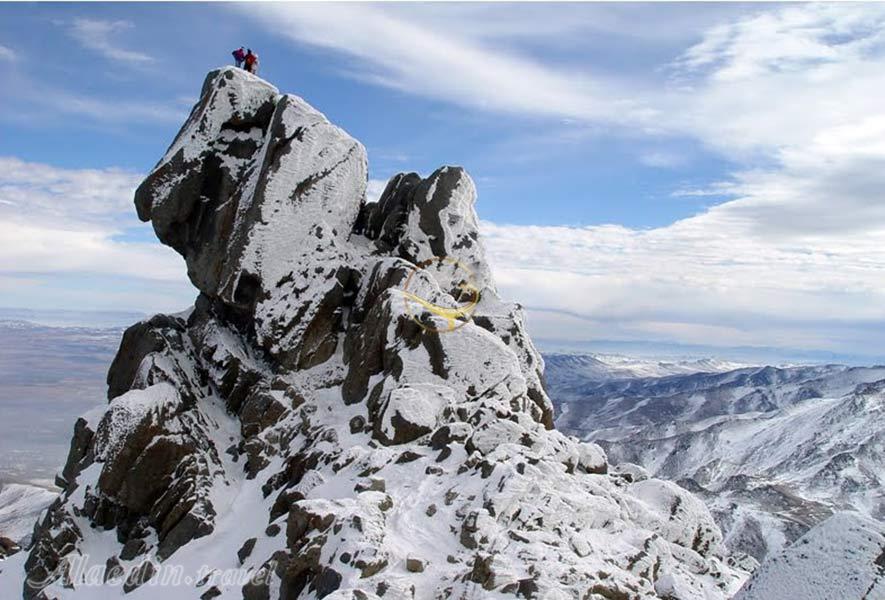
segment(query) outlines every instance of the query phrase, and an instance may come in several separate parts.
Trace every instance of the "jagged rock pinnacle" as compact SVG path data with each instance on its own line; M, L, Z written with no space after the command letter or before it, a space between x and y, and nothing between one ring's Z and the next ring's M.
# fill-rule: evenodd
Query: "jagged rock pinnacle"
M721 535L703 505L674 484L609 473L603 451L552 430L552 408L542 383L543 363L527 334L520 306L500 301L482 247L474 208L476 188L463 169L445 166L426 179L412 173L394 176L378 203L365 203L366 161L364 147L306 103L236 68L209 73L199 102L170 148L135 194L139 217L152 223L159 239L181 253L200 297L186 314L153 317L128 329L108 375L110 405L79 420L61 481L66 491L38 526L26 566L25 597L93 598L95 590L70 574L74 556L127 577L128 598L157 597L149 585L168 564L185 570L242 568L252 580L192 583L186 597L375 599L504 597L725 599L746 575L729 567L720 554ZM465 289L474 294L468 319L460 312ZM424 315L424 305L443 308Z

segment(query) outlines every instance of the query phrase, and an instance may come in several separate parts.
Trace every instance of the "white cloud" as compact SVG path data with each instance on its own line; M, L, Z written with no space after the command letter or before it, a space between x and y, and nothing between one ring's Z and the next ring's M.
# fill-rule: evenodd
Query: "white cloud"
M167 123L180 124L187 118L188 112L180 102L155 102L140 100L91 96L31 80L26 73L0 73L0 83L9 93L6 98L7 110L0 112L0 119L30 123L34 122L43 127L71 116L84 117L92 122L103 124L117 124L140 125L146 123Z
M723 154L737 158L756 152L770 153L776 158L780 149L806 146L824 131L853 124L871 115L881 115L885 110L878 99L885 87L885 4L805 4L762 10L742 19L716 27L705 33L702 41L686 50L673 66L677 83L661 96L659 105L670 129L693 135Z
M114 239L114 231L99 228L87 229L80 223L71 228L48 226L35 222L28 223L4 217L0 222L0 253L4 266L0 273L84 273L131 277L136 274L137 278L167 281L182 281L185 268L180 258L155 243L127 243Z
M666 339L712 345L738 344L846 348L863 336L870 323L885 321L885 250L880 242L885 228L838 244L797 244L787 241L759 240L739 222L713 212L662 228L640 231L617 226L600 226L583 228L511 226L482 222L482 232L498 284L507 297L516 298L531 309L533 331L544 337L611 339ZM885 351L885 343L878 342L878 351Z
M96 169L65 169L43 164L24 161L14 157L0 157L0 205L0 216L9 219L13 218L46 223L75 225L79 224L116 222L122 219L131 221L133 212L132 200L135 189L142 178L140 174L118 168Z
M485 8L370 5L263 5L240 8L270 29L295 41L343 53L355 62L351 72L378 84L467 107L550 119L551 134L597 126L612 127L642 146L666 136L688 137L736 164L731 178L698 189L676 190L673 195L717 195L732 199L692 218L646 232L612 225L585 229L524 227L483 224L499 282L507 295L546 312L535 312L551 331L597 337L669 337L696 343L832 346L866 340L885 348L867 334L885 321L885 257L881 245L885 228L885 27L885 4L832 3L746 6L721 22L696 28L696 42L663 59L655 72L602 76L596 55L578 70L528 50L544 43L556 48L559 38L602 33L570 11L554 12L541 37L530 34L538 15L493 6L507 18L488 26L472 12ZM675 156L653 151L639 156L646 165L675 166ZM629 36L624 18L608 20L611 35ZM672 12L657 11L654 27L667 31ZM519 44L531 36L533 46Z
M86 96L58 89L44 95L35 101L52 109L53 113L79 115L101 122L128 123L146 122L157 123L183 123L189 113L178 105L134 100L112 100Z
M551 121L551 135L560 135L554 130L578 131L590 124L616 125L628 136L648 134L690 136L712 150L742 164L768 163L767 170L738 169L728 191L742 198L740 214L749 219L755 209L761 230L774 223L800 230L807 222L837 221L867 226L871 211L878 219L880 180L869 175L885 152L879 134L885 115L885 5L849 4L803 4L747 9L736 19L698 31L699 41L662 68L673 73L672 80L653 87L651 73L602 78L592 63L580 72L566 70L550 60L529 59L496 42L503 36L520 39L538 15L530 11L505 11L500 5L490 8L371 5L263 4L239 8L271 30L294 40L344 53L360 63L353 71L377 83L408 92L484 109L577 120L574 126ZM544 30L591 32L595 26L586 18L590 5L580 19L573 10L554 11ZM662 167L676 167L684 157L654 151L640 156L642 163ZM507 12L506 23L488 27L476 25L476 11ZM623 35L629 30L623 15L603 12L611 30ZM657 12L658 26L666 29L669 17L681 21L686 15L669 10ZM839 177L851 174L851 190L832 189ZM844 216L843 203L860 209L854 219ZM803 209L810 210L807 219L793 219ZM825 200L824 195L835 192L842 197Z
M387 184L386 180L369 179L366 191L366 198L367 202L377 202L380 198Z
M137 174L119 169L64 169L0 156L0 274L58 274L85 273L182 283L186 280L183 261L173 251L156 243L124 241L123 234L140 229L149 230L151 226L137 221L132 201L134 188L141 177Z
M682 166L686 164L687 160L685 156L678 153L666 151L649 151L639 155L639 161L646 166L658 168L674 168Z
M63 120L70 116L84 117L90 121L104 124L181 123L187 118L190 106L186 106L181 99L158 101L146 99L152 96L148 89L137 98L122 98L115 94L93 95L58 85L58 79L47 79L34 74L38 71L20 68L20 58L8 48L0 45L0 86L5 94L4 100L5 108L0 114L2 120L37 124L41 127L55 125L55 121ZM71 31L86 40L109 57L122 61L146 63L153 59L141 60L138 54L105 46L101 31L111 32L129 27L125 22L111 22L80 19L74 21ZM57 22L58 26L69 26L67 22ZM96 36L91 36L90 28L96 29Z
M97 52L108 59L131 64L144 64L154 62L154 58L146 54L122 48L115 43L113 38L118 34L131 30L134 26L131 22L120 20L106 20L82 18L76 18L70 25L70 35L84 47Z
M359 61L359 68L350 71L355 76L405 92L441 99L469 107L523 114L607 120L615 122L646 120L654 116L650 109L633 100L635 90L618 81L582 70L555 68L529 57L490 48L485 40L468 36L454 19L446 25L436 20L429 21L413 11L365 4L265 3L235 6L245 15L258 20L268 28L295 41L343 52Z
M740 169L725 187L738 198L713 210L720 222L738 220L758 235L812 238L827 235L838 245L841 237L885 226L885 211L882 200L885 183L885 106L878 100L885 92L885 6L865 4L802 4L765 10L708 31L701 42L685 51L675 65L681 77L688 77L688 100L669 97L674 127L692 134L712 149L738 160L748 156L762 157L769 167Z

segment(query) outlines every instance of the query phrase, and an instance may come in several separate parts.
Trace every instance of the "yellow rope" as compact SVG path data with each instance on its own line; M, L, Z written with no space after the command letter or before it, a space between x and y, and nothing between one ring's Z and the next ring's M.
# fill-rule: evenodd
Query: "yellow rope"
M403 291L404 295L409 298L420 304L430 312L446 320L448 324L448 331L453 331L455 327L455 320L458 318L469 318L471 310L477 305L479 298L479 290L471 284L463 282L458 285L459 289L472 292L472 298L470 302L463 306L455 308L445 307L434 304L407 291Z

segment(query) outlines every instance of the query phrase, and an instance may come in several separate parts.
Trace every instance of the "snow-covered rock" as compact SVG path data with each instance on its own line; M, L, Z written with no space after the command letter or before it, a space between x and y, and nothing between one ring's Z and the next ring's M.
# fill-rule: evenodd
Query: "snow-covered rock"
M129 328L110 373L111 399L107 409L78 420L68 462L59 480L66 489L39 525L30 554L0 571L0 597L77 599L105 597L155 598L166 567L180 569L178 597L186 598L452 598L481 597L650 599L666 592L672 600L723 600L740 587L747 573L730 567L717 544L719 534L704 507L683 490L650 480L640 483L608 471L603 450L552 429L552 406L542 384L543 362L526 333L521 308L498 298L476 229L475 186L463 170L447 166L424 180L415 174L395 176L378 205L365 204L366 165L363 147L299 98L283 95L253 75L231 68L209 73L200 101L169 151L135 195L139 215L152 220L159 237L185 257L191 279L201 292L192 310L180 315L155 317ZM458 308L469 285L480 293L471 315L449 332L445 314L421 310L417 297L438 306ZM206 568L247 573L243 578L201 579ZM92 566L102 574L96 587L81 578ZM460 269L426 268L443 257Z
M646 522L648 527L656 531L665 539L703 555L712 555L718 552L722 539L721 532L701 500L697 499L684 489L670 482L660 480L648 479L633 483L628 488L629 494L639 500L643 510L637 510L637 522Z
M57 492L39 486L13 483L0 485L0 537L8 540L0 552L0 556L11 554L11 543L20 548L30 546L31 534L34 528L34 524L41 512L49 506L58 496Z

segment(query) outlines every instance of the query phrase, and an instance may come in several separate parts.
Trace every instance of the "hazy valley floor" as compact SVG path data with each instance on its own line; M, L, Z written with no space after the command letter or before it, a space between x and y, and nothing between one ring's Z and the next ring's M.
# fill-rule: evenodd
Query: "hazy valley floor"
M51 482L66 458L76 417L94 407L106 403L106 372L120 341L122 328L47 327L26 322L6 320L0 322L0 424L0 482Z

